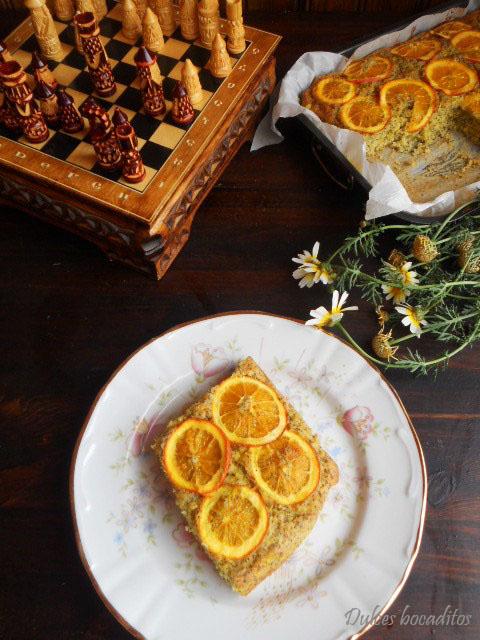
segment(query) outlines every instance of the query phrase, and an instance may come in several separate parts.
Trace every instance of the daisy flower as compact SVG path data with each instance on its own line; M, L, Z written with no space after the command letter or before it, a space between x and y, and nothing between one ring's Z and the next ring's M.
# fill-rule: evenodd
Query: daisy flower
M312 253L305 249L303 253L298 254L297 258L293 258L292 261L300 265L292 274L295 279L300 280L299 284L300 288L307 287L309 288L320 281L324 284L331 284L334 279L334 273L327 268L318 258L318 254L320 246L318 241L313 245Z
M396 306L395 309L399 314L406 316L402 320L403 325L410 328L410 331L418 337L419 337L422 332L422 325L428 324L426 320L424 319L422 311L413 307L409 305Z
M412 261L408 262L405 262L399 269L403 282L406 285L418 284L419 280L418 279L418 275L416 271L411 271Z
M384 294L386 294L386 300L392 300L396 304L400 304L404 303L409 292L400 287L396 287L395 285L383 284L382 287Z
M358 310L358 306L344 307L344 305L349 295L346 291L340 296L339 292L335 290L332 296L332 303L330 312L325 307L321 306L316 309L309 311L312 318L306 321L306 325L312 325L321 328L327 326L331 327L340 322L343 317L345 311L354 310Z

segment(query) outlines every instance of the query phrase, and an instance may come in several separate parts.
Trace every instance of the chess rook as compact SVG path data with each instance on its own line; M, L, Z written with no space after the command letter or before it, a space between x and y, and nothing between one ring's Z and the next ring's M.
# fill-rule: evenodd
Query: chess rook
M54 13L57 19L61 21L68 22L72 21L75 13L75 9L73 0L54 0L53 7Z
M82 44L82 49L87 63L90 76L95 90L100 97L107 97L113 95L116 90L116 86L108 58L99 36L100 31L92 12L86 12L75 16L75 21Z
M194 110L189 98L185 87L181 81L178 81L173 91L173 100L171 114L172 119L176 124L183 125L189 125L194 119L195 115Z
M245 34L245 30L243 25L242 6L242 0L226 0L227 24L227 48L230 53L235 54L240 54L246 49Z
M46 4L46 0L25 0L25 5L30 11L34 31L41 51L47 58L59 61L65 56L50 12Z
M138 14L136 6L133 0L123 0L121 8L122 12L122 34L129 42L135 43L141 34L142 30L142 26L140 18Z
M219 7L218 0L200 0L198 7L198 16L200 37L202 45L208 48L211 48L214 39L219 29Z
M16 60L10 60L0 65L0 81L3 87L5 95L5 99L13 112L16 116L16 123L21 127L23 134L28 141L32 143L40 143L46 141L49 135L49 130L42 114L35 102L32 91L29 86L27 81L27 77L21 65Z
M164 96L162 78L155 54L149 52L145 46L141 46L135 56L134 60L137 68L143 104L143 108L146 114L153 116L157 116L166 112L166 106Z
M116 109L113 117L113 121L115 128L115 132L123 159L122 175L125 181L131 183L139 183L145 178L146 172L138 147L138 141L134 129L125 116L119 109Z
M181 72L182 81L186 89L188 96L193 107L198 108L201 106L203 99L203 93L197 69L195 68L190 59L186 59L182 68L182 74Z
M34 97L38 102L41 111L46 122L49 127L56 127L59 122L59 117L58 113L59 109L58 104L58 99L54 89L42 80L38 81L34 90Z
M152 7L159 21L163 34L170 36L176 29L176 23L174 9L172 0L152 0Z
M217 33L212 44L212 50L210 59L208 65L209 70L214 77L223 78L228 76L232 69L231 59L227 51L225 41L219 32Z
M199 35L198 15L197 8L197 0L181 0L180 5L180 24L182 37L187 40L192 41L198 39Z
M36 83L44 82L48 85L53 89L57 89L58 83L54 76L47 63L43 58L39 52L35 51L32 54L31 67L33 72L33 76Z
M91 125L90 134L90 140L93 146L99 166L109 172L113 172L119 169L122 165L123 160L112 122L104 108L97 104L93 98L89 97L83 104L81 108L81 112L89 121Z
M160 53L164 46L164 40L162 31L157 17L153 11L148 7L144 15L142 26L143 44L148 50L154 53Z
M82 13L91 12L95 15L93 3L93 0L76 0L76 4L77 10L74 17L73 23L75 34L75 41L77 49L80 53L83 53L81 40L75 20L75 16Z
M84 122L82 117L74 102L73 98L63 89L57 89L58 116L61 128L64 132L72 134L84 130Z

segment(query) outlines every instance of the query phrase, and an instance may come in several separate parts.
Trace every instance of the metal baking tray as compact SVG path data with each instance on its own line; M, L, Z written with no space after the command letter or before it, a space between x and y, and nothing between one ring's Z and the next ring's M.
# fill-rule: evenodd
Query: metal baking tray
M346 191L357 190L366 203L372 186L349 161L308 118L301 114L292 118L279 120L277 125L281 132L287 136L293 133L302 135L310 145L312 154L323 171L338 187ZM426 14L425 10L394 24L388 29L371 34L368 38L354 42L351 46L337 52L349 58L357 48L383 35L397 31L402 29L418 18ZM397 212L394 217L413 223L428 224L442 220L445 216L422 217L406 212ZM466 8L468 0L458 1L450 1L432 7L428 14L440 13L453 8ZM291 124L286 122L292 120ZM471 208L467 207L465 211Z

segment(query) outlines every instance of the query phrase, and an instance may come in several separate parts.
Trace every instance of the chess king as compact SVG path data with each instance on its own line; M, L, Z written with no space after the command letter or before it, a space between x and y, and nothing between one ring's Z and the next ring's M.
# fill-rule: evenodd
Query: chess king
M85 56L89 71L95 90L100 97L107 97L113 95L116 90L116 86L108 58L99 36L100 31L94 16L93 12L85 12L75 15L75 23L82 45L82 49Z

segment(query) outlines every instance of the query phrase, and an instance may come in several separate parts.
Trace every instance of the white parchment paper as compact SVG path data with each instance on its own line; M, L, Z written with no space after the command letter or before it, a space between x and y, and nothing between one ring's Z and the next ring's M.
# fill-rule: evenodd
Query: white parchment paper
M430 202L418 203L412 201L400 181L388 165L370 162L366 159L366 146L363 138L360 134L322 122L316 114L300 105L299 96L312 82L318 75L342 71L349 61L344 55L328 52L309 52L301 56L285 76L278 91L272 99L270 111L257 128L252 145L252 151L267 145L279 143L284 139L275 125L280 117L293 117L301 113L311 120L372 185L366 207L366 218L371 219L402 211L426 217L447 214L457 206L472 199L474 195L480 187L480 181L454 191L445 192ZM480 7L480 0L471 0L466 8L457 7L444 12L420 17L402 30L386 34L356 49L351 59L361 58L380 48L393 46L410 38L417 33L429 30L444 21L456 19Z

